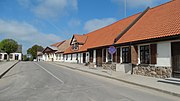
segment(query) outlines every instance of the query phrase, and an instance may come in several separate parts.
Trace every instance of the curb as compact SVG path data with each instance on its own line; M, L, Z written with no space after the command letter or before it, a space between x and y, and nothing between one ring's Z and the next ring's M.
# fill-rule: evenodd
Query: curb
M92 72L84 70L83 70L76 68L75 68L65 65L55 63L58 65L66 67L71 69L80 71L92 74L99 76L100 76L112 79L127 83L138 86L150 89L154 90L168 94L175 96L180 97L180 94L165 90L160 89L153 87L148 86L136 83L128 81L118 78L111 76L109 76L105 75Z
M0 79L9 71L18 63L19 63L19 61L15 63L4 72L5 73L0 74Z

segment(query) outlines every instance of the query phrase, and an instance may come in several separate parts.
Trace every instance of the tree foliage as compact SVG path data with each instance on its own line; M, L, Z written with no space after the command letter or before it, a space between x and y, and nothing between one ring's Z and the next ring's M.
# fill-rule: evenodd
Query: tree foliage
M5 39L1 41L0 44L0 50L4 51L5 52L9 55L9 54L17 51L18 47L18 45L16 41L12 39Z
M43 47L38 45L35 45L33 46L27 50L27 54L31 54L34 60L35 59L37 58L37 52L39 51L43 51L44 48Z

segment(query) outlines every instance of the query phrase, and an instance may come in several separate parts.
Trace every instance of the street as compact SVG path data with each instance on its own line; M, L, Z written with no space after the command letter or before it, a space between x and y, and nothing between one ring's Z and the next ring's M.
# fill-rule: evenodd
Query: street
M118 81L90 74L60 66L54 64L50 64L45 62L20 62L1 79L0 80L0 101L179 101L177 97L156 91L132 85Z

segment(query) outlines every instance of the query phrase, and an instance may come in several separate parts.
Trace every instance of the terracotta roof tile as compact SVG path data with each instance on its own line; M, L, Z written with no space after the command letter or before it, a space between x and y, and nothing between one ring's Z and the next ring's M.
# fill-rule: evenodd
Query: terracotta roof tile
M149 39L158 38L180 34L180 0L176 0L169 2L159 6L155 7L156 8L151 8L140 20L129 30L118 40L116 44L120 44L122 43L138 41L143 40Z
M58 53L63 53L68 47L69 49L71 39L67 40L65 40L62 44L57 47L58 49L59 50L55 52Z
M65 54L79 52L87 51L88 50L86 49L99 47L111 45L114 43L114 40L121 32L122 31L135 19L137 18L139 14L138 14L131 16L127 18L120 20L112 24L107 26L94 31L83 35L83 36L87 36L87 39L83 46L82 45L78 51L72 51L71 47L68 48L65 52Z
M83 35L74 34L74 36L78 43L83 44L86 42L87 38L87 36Z
M63 43L64 42L66 41L60 41L62 42L58 42L51 45L49 46L57 47Z

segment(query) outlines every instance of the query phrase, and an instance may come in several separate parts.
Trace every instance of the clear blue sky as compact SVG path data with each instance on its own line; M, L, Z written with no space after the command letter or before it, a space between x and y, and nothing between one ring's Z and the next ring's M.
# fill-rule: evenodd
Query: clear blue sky
M125 17L124 12L124 0L0 0L0 40L6 38L10 38L15 39L18 43L23 45L23 53L25 53L28 48L35 44L41 45L45 47L49 45L72 37L73 34L84 34L102 27L108 25ZM157 6L171 0L127 0L127 17L142 11L148 6L152 7Z

